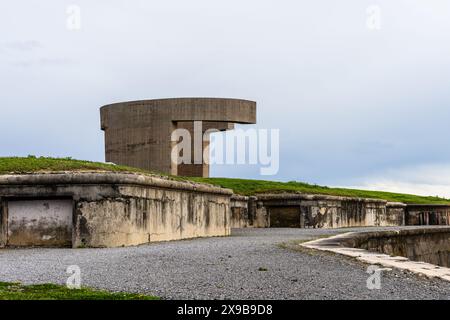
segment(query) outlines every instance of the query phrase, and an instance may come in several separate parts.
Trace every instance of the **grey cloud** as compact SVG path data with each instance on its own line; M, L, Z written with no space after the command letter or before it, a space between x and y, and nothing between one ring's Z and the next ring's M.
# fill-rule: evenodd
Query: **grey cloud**
M55 155L104 161L103 135L99 127L99 107L110 102L151 98L186 96L221 96L258 100L258 128L279 128L281 137L280 173L270 179L303 181L332 185L360 185L368 181L375 184L392 168L407 168L436 163L450 164L449 136L450 102L450 42L444 41L450 32L450 2L434 0L424 2L420 0L398 1L378 0L382 15L381 31L369 31L366 26L366 8L374 2L366 0L333 1L285 0L212 1L208 0L139 1L136 5L115 0L80 1L82 28L80 32L68 32L64 22L67 17L65 6L43 1L32 13L23 11L15 2L5 2L8 10L0 11L0 29L9 31L1 43L0 76L2 119L0 123L0 155ZM215 176L242 176L259 179L258 168L217 166L211 169ZM19 13L24 22L17 25L10 17L11 13ZM443 183L430 178L433 183Z
M16 41L8 42L0 44L0 50L4 50L16 51L25 52L34 51L34 50L43 48L43 47L42 43L36 40L26 40L22 41Z
M61 58L39 58L35 59L27 59L15 61L11 62L11 65L17 67L35 67L60 66L65 67L63 66L68 66L76 64L76 61L72 60L73 59Z

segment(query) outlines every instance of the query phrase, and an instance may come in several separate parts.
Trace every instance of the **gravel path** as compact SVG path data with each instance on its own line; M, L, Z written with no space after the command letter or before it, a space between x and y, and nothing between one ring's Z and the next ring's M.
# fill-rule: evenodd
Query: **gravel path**
M65 271L69 265L79 265L82 272L82 285L115 291L139 292L158 296L168 299L450 299L450 282L428 279L396 270L383 273L381 290L369 290L366 286L367 277L366 266L354 260L333 254L292 250L281 247L280 243L298 240L305 240L338 233L344 230L298 229L236 229L231 237L202 239L151 244L136 247L109 249L26 249L16 250L4 249L0 250L0 281L20 281L26 283L59 283L64 284L68 276Z

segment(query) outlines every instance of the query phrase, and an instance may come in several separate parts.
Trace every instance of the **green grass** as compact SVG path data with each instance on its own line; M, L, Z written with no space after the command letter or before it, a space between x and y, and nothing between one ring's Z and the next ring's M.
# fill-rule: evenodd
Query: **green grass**
M366 198L381 199L393 202L398 202L420 204L450 204L450 200L431 196L427 197L414 195L375 191L339 188L333 188L292 181L293 182L282 182L258 180L219 178L188 178L197 182L208 183L223 187L232 189L235 193L243 195L255 195L261 193L280 193L285 192L292 193L296 192L314 194L318 194L340 196Z
M0 282L0 300L157 300L160 298L137 294L123 293L112 293L104 291L85 288L79 289L68 289L67 287L58 285L50 284L30 285L26 286L19 283L10 283Z
M7 158L0 158L0 174L16 173L21 174L41 172L70 171L97 171L128 172L163 175L178 180L186 180L203 183L207 183L223 187L232 189L235 193L243 195L256 195L262 193L279 193L286 192L290 193L299 192L304 193L379 199L383 199L387 201L420 204L450 204L450 200L431 196L427 197L414 195L375 191L325 187L301 182L282 182L258 180L237 179L223 178L196 178L174 177L164 174L123 166L118 166L109 164L94 162L75 160L68 158L47 158L30 156L26 158L13 157Z
M29 156L25 158L17 157L0 157L0 174L5 174L12 173L21 174L43 172L68 171L98 171L121 172L126 172L151 173L151 172L140 169L103 163L78 160L76 160L69 158L53 158ZM160 174L154 172L151 174Z

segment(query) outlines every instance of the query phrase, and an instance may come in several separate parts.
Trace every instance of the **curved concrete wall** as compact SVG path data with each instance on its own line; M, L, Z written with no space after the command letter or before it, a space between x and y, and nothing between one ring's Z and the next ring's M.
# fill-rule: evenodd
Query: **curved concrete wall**
M406 225L450 225L450 205L408 205L406 212Z
M402 256L414 261L419 261L441 266L446 267L450 267L450 228L446 227L437 227L433 228L427 227L428 228L406 229L391 231L386 231L368 232L359 234L357 233L347 237L343 242L347 246L383 253L392 256Z
M372 265L382 266L386 268L396 268L423 275L433 278L439 278L445 280L450 281L449 255L450 249L450 228L446 227L399 227L401 228L380 229L370 232L350 232L323 239L319 239L300 244L303 247L340 254L357 259L359 261Z
M200 121L223 122L250 124L256 123L256 102L239 99L211 98L174 98L172 99L166 99L146 100L123 102L106 105L101 108L101 126L103 130L111 128L128 128L147 127L157 121L167 120L170 121Z
M63 245L98 247L108 247L134 245L157 241L213 236L225 236L230 234L231 228L260 227L332 228L378 226L401 226L405 224L405 203L389 203L383 200L300 194L263 194L256 197L246 197L234 195L231 190L204 184L177 181L163 177L137 174L86 172L18 175L0 175L0 246L13 245L21 246L34 245L54 246ZM424 213L444 208L427 206ZM413 206L414 213L425 209ZM65 210L73 206L72 214ZM441 220L447 224L446 215ZM65 209L60 209L62 201ZM66 234L72 234L71 240Z

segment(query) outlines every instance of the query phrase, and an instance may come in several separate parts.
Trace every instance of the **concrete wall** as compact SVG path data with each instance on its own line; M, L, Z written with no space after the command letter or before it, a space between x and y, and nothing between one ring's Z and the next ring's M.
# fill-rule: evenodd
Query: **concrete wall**
M64 246L72 246L72 237L73 201L70 199L50 200L52 199L44 199L40 200L15 200L7 201L7 220L8 244L11 246L36 246L40 245L65 247Z
M400 226L406 223L449 224L449 206L409 206L399 203L391 203L381 200L299 194L264 194L257 197L245 197L234 195L231 190L214 187L209 185L175 181L162 177L133 174L109 173L55 173L41 174L0 176L0 246L43 246L110 247L136 245L151 242L191 238L230 235L231 228L260 227L335 228L367 226Z
M249 200L249 210L250 222L250 226L258 228L265 228L270 227L270 216L267 208L264 204L264 202L260 200L256 197L251 197Z
M248 206L249 198L243 196L233 195L230 202L231 218L231 228L247 228L252 224L250 219Z
M379 225L386 226L404 226L405 224L406 210L407 205L402 203L394 202L388 202L386 205L386 215L384 215L378 216L379 220Z
M5 201L2 201L2 198L0 198L0 247L5 247L7 242L7 236L8 230L7 228L8 224L7 207Z
M393 256L402 256L412 260L425 262L445 267L450 267L450 228L446 227L439 227L437 228L428 228L412 229L392 231L383 231L357 234L346 240L348 246L379 252Z
M15 228L16 235L14 242L10 237L12 224L8 224L8 204L15 201L26 201L27 210L18 210L19 214L26 216L31 212L36 212L36 206L40 206L42 201L35 202L35 208L29 200L44 199L71 199L73 205L72 246L77 247L112 247L136 245L150 242L212 236L226 236L230 234L231 224L230 199L232 194L230 190L205 185L167 180L161 178L130 174L94 173L78 173L76 174L46 174L17 176L0 176L0 245L31 245L26 239L30 232L19 233ZM52 246L57 245L54 241L35 241L34 245ZM52 228L51 220L47 220L46 229ZM42 238L39 232L33 236ZM34 220L28 216L27 221ZM22 226L21 230L28 230Z
M119 187L120 198L104 199L100 201L77 201L76 212L76 225L75 246L85 246L104 247L143 244L142 243L212 236L225 236L230 234L229 197L211 194L200 194L166 190L150 189L138 187Z
M416 225L450 225L450 206L442 205L408 205L401 203L388 202L384 200L341 197L322 195L294 194L261 194L256 197L249 197L247 205L248 211L248 221L239 222L235 220L234 225L244 225L248 227L264 228L271 227L314 228L335 228L369 226L393 226ZM246 204L241 202L238 207L242 208Z
M398 203L388 203L383 200L340 197L320 195L292 194L263 194L249 202L250 213L253 217L253 227L284 227L317 228L335 228L365 226L396 226L404 224L404 213L405 205Z
M406 225L450 225L450 206L446 205L408 205L406 212Z

